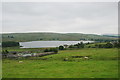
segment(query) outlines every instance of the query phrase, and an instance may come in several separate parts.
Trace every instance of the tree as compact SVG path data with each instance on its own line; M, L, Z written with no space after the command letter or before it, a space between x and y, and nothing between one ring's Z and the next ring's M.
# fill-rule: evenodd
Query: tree
M84 48L84 46L83 42L73 45L76 46L78 48Z
M5 58L6 58L9 52L7 50L3 50L2 53L2 57Z
M49 50L47 49L45 49L44 52L49 52Z
M91 44L89 42L85 44Z
M2 53L3 54L7 54L10 53L6 50L3 50Z
M2 54L6 54L4 50L3 49Z
M118 48L119 44L118 46L118 42L114 42L114 47L117 48Z
M99 45L97 44L94 45L96 46L94 47L99 48Z
M6 49L5 52L5 53L9 53Z
M84 48L84 43L82 41L80 44L80 48Z
M118 48L120 48L120 38L118 41Z
M61 44L61 46L59 46L59 50L64 50L64 48Z
M43 40L41 37L40 40Z
M109 42L108 41L105 45L105 48L113 48L113 44Z
M56 48L51 48L50 47L49 52L53 52L58 49Z
M98 48L105 48L106 47L105 44L98 44Z
M74 48L74 45L70 45L69 48Z

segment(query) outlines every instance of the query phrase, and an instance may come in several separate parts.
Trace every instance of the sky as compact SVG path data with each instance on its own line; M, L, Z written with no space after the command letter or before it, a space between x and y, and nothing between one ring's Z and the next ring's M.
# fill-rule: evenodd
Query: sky
M76 33L95 34L117 34L118 32L118 7L117 2L3 2L2 7L2 32L5 33L12 33L39 32L48 32L67 33Z

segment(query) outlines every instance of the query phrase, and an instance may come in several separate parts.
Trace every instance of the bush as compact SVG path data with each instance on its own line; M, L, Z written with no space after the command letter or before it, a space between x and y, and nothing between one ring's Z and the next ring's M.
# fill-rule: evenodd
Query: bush
M82 41L81 43L75 44L73 48L84 48L85 45L84 45Z
M100 44L99 43L98 48L105 48L105 44Z
M120 40L116 41L118 42L114 42L114 47L116 48L120 48Z
M53 51L54 53L58 53L58 49L56 48L54 48Z
M105 44L105 48L113 48L113 44L109 42Z
M51 52L58 53L58 49L56 48L51 48L49 49L45 49L44 52Z

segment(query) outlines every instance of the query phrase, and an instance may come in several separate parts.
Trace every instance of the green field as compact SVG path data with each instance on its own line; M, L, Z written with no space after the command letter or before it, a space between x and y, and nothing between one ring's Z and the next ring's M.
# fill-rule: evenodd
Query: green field
M59 51L58 54L50 55L42 57L35 57L29 58L22 60L17 60L3 59L2 69L3 74L3 78L117 78L118 76L118 49L114 48L108 49L103 49L91 48L87 48L85 49L71 50L67 50ZM89 56L89 59L79 58L74 58L71 56ZM67 58L67 61L65 61L63 60ZM24 61L21 63L19 63L19 61ZM10 52L10 49L9 50ZM19 49L18 50L19 52Z

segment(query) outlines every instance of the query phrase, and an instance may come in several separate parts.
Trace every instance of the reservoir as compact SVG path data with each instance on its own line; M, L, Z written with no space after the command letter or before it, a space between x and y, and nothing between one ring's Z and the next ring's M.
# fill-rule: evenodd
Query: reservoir
M73 45L81 42L85 43L89 43L87 42L92 43L94 41L31 41L29 42L20 42L20 46L23 46L20 48L39 48L52 47L59 47L61 45Z

